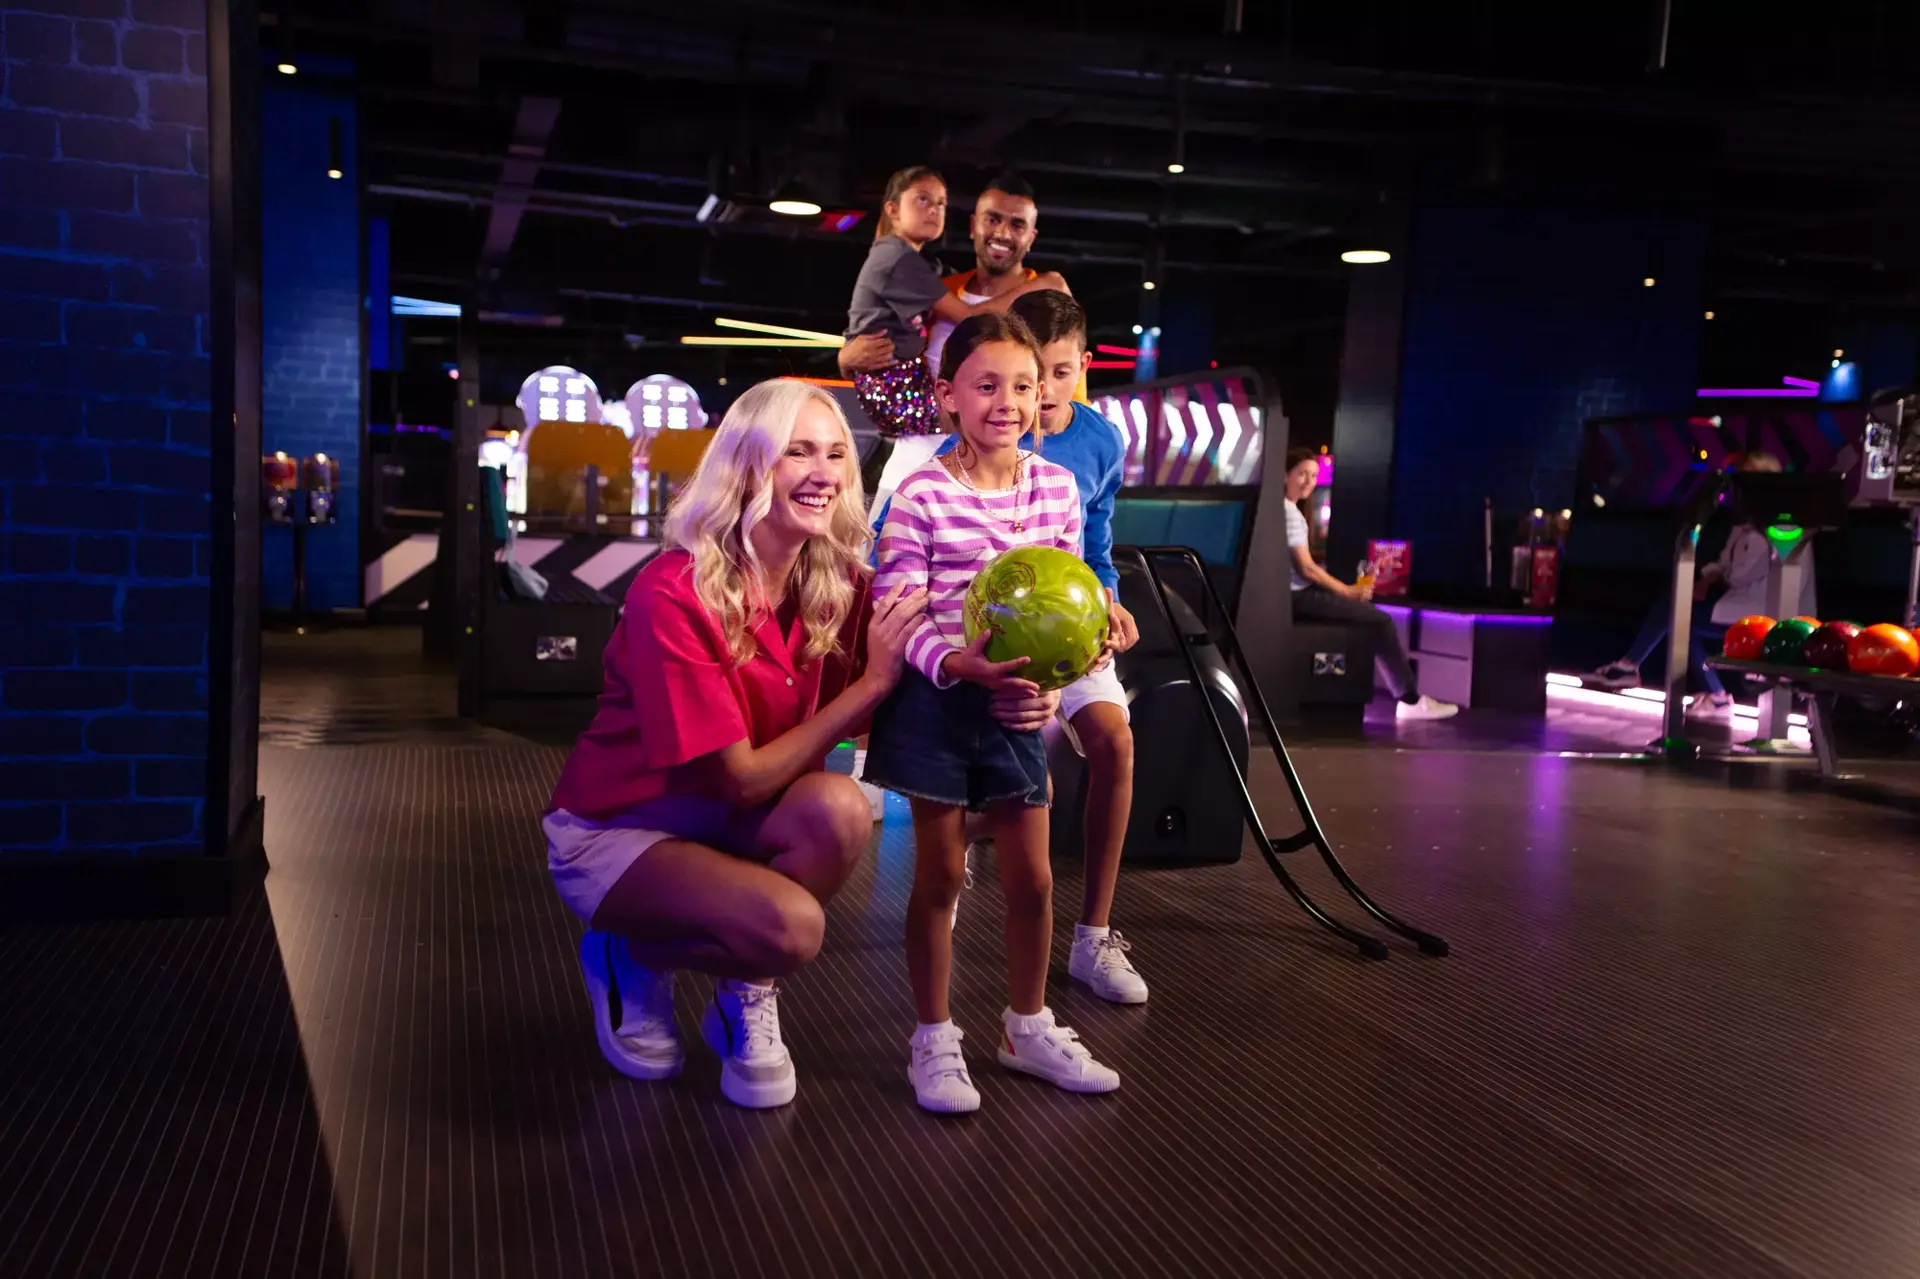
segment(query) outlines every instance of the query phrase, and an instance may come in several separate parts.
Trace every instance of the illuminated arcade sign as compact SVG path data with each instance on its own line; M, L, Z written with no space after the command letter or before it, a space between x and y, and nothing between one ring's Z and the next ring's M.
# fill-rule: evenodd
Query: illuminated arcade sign
M700 429L707 427L709 419L695 390L682 380L663 374L655 374L634 383L625 396L625 405L631 417L629 436L636 430L646 431Z

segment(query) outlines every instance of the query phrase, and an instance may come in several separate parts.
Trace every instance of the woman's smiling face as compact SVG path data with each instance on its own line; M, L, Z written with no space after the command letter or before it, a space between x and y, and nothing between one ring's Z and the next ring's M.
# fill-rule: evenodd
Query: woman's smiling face
M846 489L851 465L851 443L830 409L810 399L798 413L788 443L770 472L771 505L763 527L783 540L795 543L828 533L834 506Z

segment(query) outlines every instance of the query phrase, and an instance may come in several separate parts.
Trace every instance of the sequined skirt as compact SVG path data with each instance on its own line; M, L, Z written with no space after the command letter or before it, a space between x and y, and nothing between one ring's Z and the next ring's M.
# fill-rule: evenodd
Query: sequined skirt
M932 372L924 356L916 356L911 359L897 362L875 372L854 373L853 379L858 401L883 437L892 438L900 436L940 433L946 428L934 396Z

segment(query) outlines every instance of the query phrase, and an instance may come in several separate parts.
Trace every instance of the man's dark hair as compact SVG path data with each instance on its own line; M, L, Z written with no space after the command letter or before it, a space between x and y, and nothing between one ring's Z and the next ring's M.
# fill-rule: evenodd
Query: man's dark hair
M1082 350L1088 349L1087 317L1083 308L1070 294L1056 290L1044 289L1023 293L1009 305L1008 312L1024 321L1041 347L1071 337L1077 339Z
M1008 195L1033 201L1035 197L1034 189L1025 179L1012 171L1001 173L988 182L983 190L988 191L997 191Z

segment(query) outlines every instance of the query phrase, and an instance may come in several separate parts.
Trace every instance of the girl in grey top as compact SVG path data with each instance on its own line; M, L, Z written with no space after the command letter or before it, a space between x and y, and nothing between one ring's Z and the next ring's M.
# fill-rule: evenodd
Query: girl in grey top
M946 288L940 266L928 250L943 236L948 194L942 177L929 167L913 166L894 173L888 181L874 243L856 281L850 306L847 336L883 331L893 343L896 362L879 370L853 375L858 398L884 439L946 430L934 398L934 374L925 360L926 329L935 317L956 323L973 314L1004 311L1018 295L1041 288L1067 290L1058 273L1043 273L1017 289L971 307Z

